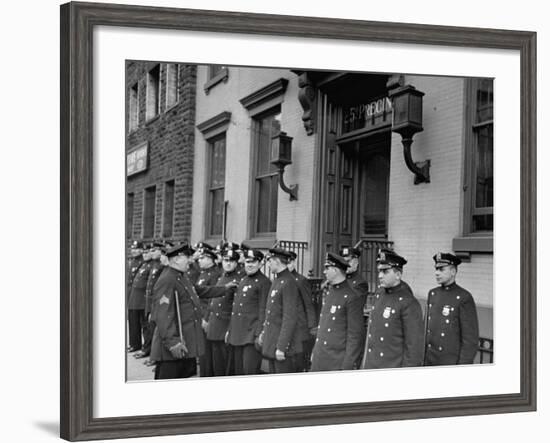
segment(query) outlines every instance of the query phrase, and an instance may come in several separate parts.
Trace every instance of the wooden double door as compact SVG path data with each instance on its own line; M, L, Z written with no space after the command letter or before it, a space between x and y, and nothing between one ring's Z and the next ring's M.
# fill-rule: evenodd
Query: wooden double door
M388 231L388 207L390 163L391 133L389 129L372 134L366 134L350 141L343 141L338 135L338 118L333 116L338 114L338 109L327 106L324 143L322 147L324 152L321 207L321 223L322 253L332 251L337 253L342 247L353 246L362 240L387 239Z

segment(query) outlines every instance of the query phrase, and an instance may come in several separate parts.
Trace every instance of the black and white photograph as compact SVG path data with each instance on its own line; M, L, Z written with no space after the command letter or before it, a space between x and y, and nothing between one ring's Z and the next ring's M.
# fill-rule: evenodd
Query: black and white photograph
M183 61L125 60L126 191L126 268L125 321L126 333L126 382L205 377L253 376L328 371L363 371L495 363L499 357L494 353L493 208L493 78L398 73L315 70L310 68L196 64Z

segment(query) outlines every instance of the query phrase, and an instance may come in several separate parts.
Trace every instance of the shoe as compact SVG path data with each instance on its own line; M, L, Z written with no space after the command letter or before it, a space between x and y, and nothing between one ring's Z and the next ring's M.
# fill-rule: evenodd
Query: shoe
M131 353L136 352L140 350L140 348L136 347L130 347L129 349L128 347L128 352Z
M146 366L151 367L149 366L153 366L157 363L155 361L147 360L143 363Z
M139 352L135 354L134 355L135 358L138 359L144 358L149 356L149 353L145 353L142 351Z

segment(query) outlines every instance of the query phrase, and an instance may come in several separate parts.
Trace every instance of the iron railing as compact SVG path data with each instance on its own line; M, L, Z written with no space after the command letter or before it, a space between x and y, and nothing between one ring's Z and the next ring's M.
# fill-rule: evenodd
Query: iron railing
M361 249L361 256L359 260L359 270L362 277L368 282L369 294L374 294L375 291L378 285L378 275L376 261L378 253L380 249L393 249L393 241L377 238L363 238L356 243L355 248Z

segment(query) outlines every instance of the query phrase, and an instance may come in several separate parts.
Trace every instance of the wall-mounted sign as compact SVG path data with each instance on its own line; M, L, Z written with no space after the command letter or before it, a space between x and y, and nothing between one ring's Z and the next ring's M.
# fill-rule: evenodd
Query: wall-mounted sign
M147 169L148 143L144 143L138 147L127 154L127 177L143 171Z
M360 129L372 127L373 129L382 126L391 124L392 100L388 97L381 97L368 103L355 105L343 109L343 132L345 133Z

